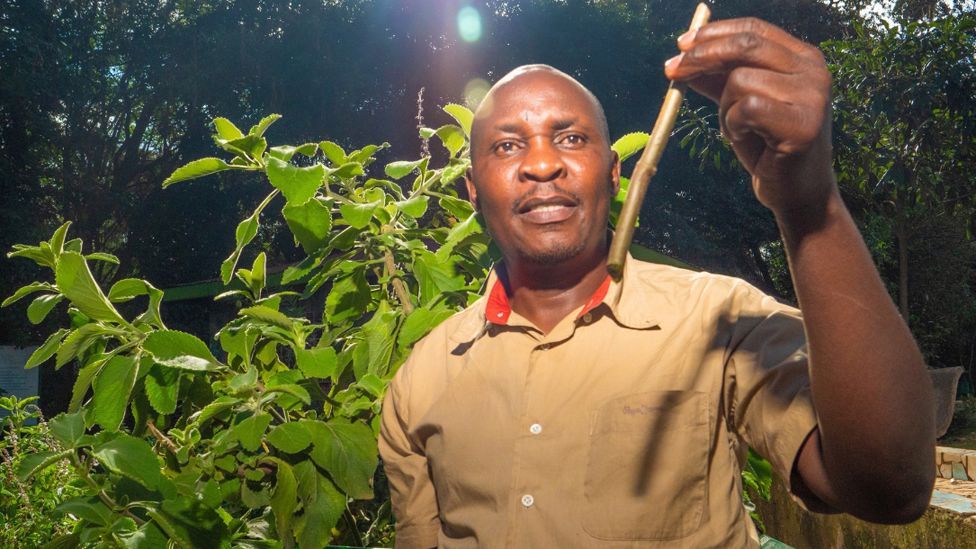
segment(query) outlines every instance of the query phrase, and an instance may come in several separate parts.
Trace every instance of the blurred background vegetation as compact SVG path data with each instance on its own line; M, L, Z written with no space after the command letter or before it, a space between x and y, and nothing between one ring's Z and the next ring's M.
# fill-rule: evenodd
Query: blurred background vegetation
M285 115L271 131L276 141L299 143L323 136L351 149L383 138L391 143L389 158L419 155L418 111L436 118L439 105L476 99L486 85L521 63L549 63L575 76L603 101L613 136L649 129L667 86L661 64L676 51L674 40L687 25L695 0L344 0L138 1L0 0L0 249L43 239L67 219L90 248L117 254L122 265L99 263L97 277L141 276L162 288L216 278L221 260L234 248L232 228L265 189L260 177L220 177L216 185L177 186L163 194L159 183L178 166L212 152L209 121L217 115L255 123L265 112ZM711 4L716 17L756 16L773 22L823 48L835 75L835 153L840 185L894 299L906 316L931 366L976 367L976 249L973 238L976 222L976 4L970 0L892 0L876 2L832 0L717 0ZM636 238L639 242L703 269L740 276L789 302L793 295L774 219L752 197L749 182L717 134L714 108L692 97L650 190ZM25 326L20 308L0 309L0 345L38 344L53 326ZM281 268L299 258L286 228L270 225L258 237L271 265ZM75 372L42 370L41 400L48 416L62 410ZM208 300L165 308L168 324L207 337ZM0 258L0 297L35 278L32 266Z

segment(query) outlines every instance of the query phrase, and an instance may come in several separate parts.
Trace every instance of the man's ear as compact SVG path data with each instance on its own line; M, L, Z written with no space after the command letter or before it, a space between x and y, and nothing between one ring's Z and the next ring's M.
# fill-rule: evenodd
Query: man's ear
M476 212L480 212L477 195L477 190L475 184L473 183L472 168L469 167L465 173L465 182L468 194L468 199Z
M613 159L610 176L611 192L611 197L615 197L619 191L620 187L620 172L621 164L619 156L616 151L611 150L613 157Z

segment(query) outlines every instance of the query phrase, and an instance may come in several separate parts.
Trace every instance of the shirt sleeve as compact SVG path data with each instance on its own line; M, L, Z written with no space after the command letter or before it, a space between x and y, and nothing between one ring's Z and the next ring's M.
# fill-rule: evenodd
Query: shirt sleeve
M379 443L379 449L390 488L392 508L396 519L396 547L406 549L427 549L438 546L440 523L434 487L430 477L427 459L423 452L409 437L408 393L405 381L409 360L401 368L388 388L383 405Z
M796 494L792 473L799 452L807 438L817 426L817 418L811 394L806 340L800 311L777 302L753 287L743 284L737 290L733 303L732 325L727 357L728 418L741 438L770 462L776 472L786 484L793 499L805 508L805 503Z

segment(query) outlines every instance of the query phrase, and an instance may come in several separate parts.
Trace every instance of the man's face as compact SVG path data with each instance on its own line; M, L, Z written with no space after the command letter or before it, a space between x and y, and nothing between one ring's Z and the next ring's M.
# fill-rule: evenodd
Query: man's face
M541 70L522 73L493 90L479 111L472 143L472 165L467 182L469 197L484 217L489 231L508 261L527 261L539 264L557 264L584 254L605 254L608 207L619 185L619 162L606 140L604 126L594 101L578 84L557 73Z

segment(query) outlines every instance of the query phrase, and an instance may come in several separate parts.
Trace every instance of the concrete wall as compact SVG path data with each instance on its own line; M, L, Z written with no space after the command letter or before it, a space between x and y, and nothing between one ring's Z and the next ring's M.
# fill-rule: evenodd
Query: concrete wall
M867 523L847 515L822 515L805 512L790 499L781 483L776 482L774 486L771 502L757 502L757 508L765 524L768 534L785 543L798 549L856 548L965 549L976 549L976 501L949 493L937 491L933 498L933 503L923 517L915 523L899 526L886 526Z

